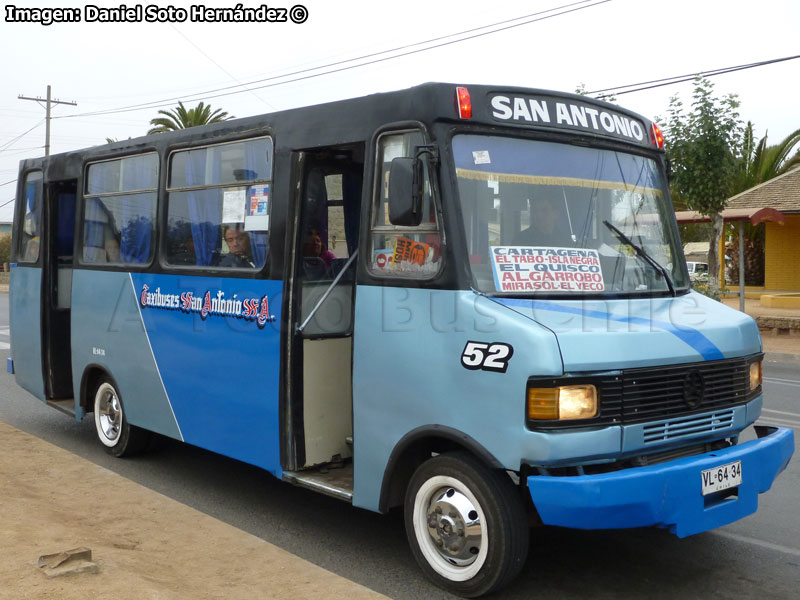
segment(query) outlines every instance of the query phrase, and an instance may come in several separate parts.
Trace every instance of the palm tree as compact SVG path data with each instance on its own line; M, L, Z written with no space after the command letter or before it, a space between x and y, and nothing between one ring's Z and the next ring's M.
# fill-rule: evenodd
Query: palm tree
M228 120L234 118L221 110L217 109L212 112L210 105L205 105L202 101L196 107L187 110L179 100L179 106L171 110L159 110L158 113L164 116L151 119L150 123L153 127L148 131L148 135L193 127Z
M745 128L736 178L733 193L735 195L778 176L800 165L800 150L789 158L791 152L800 142L800 129L793 132L776 145L767 146L767 134L756 144L752 123L748 122ZM744 225L744 257L746 278L744 282L748 285L763 285L765 241L765 228L763 224L752 225L748 221ZM727 245L726 254L731 257L727 265L728 273L734 283L738 282L739 272L739 246L734 235L734 240Z
M800 164L800 151L796 152L792 157L788 158L792 149L800 143L800 129L793 132L776 145L767 146L767 134L756 144L754 139L752 122L748 122L745 131L741 153L741 161L734 194L744 191L784 173Z

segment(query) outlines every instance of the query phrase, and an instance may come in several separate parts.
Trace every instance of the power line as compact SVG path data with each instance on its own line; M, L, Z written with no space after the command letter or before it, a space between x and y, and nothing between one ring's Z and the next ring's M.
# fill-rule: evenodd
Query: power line
M642 82L606 88L587 92L589 94L601 94L601 98L605 95L619 95L636 92L679 83L692 80L699 76L706 77L710 77L767 65L796 59L800 58L800 54L786 57L745 64L682 75ZM611 92L611 94L603 94L603 92ZM625 88L635 88L626 90Z
M9 147L14 143L38 127L43 123L44 123L45 119L42 119L35 125L33 127L14 138L9 141L0 147L0 151L4 150Z
M247 84L242 84L240 80L232 74L208 54L199 46L196 44L187 36L177 28L174 24L170 24L173 30L186 40L192 46L212 63L232 79L240 85L245 85ZM263 103L269 108L276 111L276 108L268 102L253 92L254 97Z
M257 80L243 84L231 85L185 96L125 106L117 108L63 116L56 118L69 118L121 113L161 107L178 100L192 101L197 100L205 100L247 92L296 82L378 63L454 44L578 11L606 3L612 0L581 0L542 11L471 29L353 58ZM346 66L317 73L305 74L396 52L495 27L499 28L409 51L353 65ZM227 91L238 88L295 76L303 76L275 83L233 91ZM512 22L528 19L518 23Z
M33 150L41 148L43 148L43 146L36 146L34 147L18 148L14 148L13 150L10 148L0 150L0 153L11 152L15 153Z
M4 186L15 182L18 180L16 178L9 181L2 183L0 183L0 186Z

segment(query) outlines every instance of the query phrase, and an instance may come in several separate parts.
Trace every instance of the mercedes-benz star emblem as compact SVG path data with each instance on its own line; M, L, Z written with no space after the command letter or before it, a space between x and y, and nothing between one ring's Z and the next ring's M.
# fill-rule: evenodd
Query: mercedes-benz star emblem
M703 401L705 384L703 377L699 370L696 369L689 372L684 379L684 400L687 406L691 409L695 409L699 407Z

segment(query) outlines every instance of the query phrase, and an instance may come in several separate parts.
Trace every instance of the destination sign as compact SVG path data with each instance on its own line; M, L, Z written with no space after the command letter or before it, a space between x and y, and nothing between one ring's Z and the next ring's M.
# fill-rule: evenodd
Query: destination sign
M506 123L510 122L527 125L534 125L589 132L609 136L644 145L651 145L646 127L642 121L620 112L577 100L544 96L495 94L490 97L490 114L497 121Z

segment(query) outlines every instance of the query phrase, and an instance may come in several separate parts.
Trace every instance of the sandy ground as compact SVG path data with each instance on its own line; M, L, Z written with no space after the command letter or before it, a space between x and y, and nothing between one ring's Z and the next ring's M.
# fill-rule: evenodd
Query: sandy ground
M363 599L384 597L301 559L251 535L179 503L35 437L0 422L0 548L0 599L17 600L37 599L68 600L112 599L116 600L229 599ZM49 579L37 565L38 557L82 546L90 548L100 573L75 573Z

